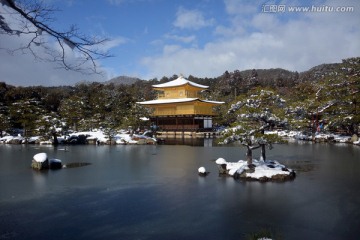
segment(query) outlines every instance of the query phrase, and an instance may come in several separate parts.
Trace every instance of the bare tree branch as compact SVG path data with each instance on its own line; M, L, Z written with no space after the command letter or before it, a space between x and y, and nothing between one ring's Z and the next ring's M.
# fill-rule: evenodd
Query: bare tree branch
M76 25L70 26L69 30L62 32L51 27L50 22L54 22L53 13L57 10L47 5L40 0L0 0L3 10L7 9L7 12L0 11L0 34L6 34L12 36L19 36L26 35L30 36L28 43L13 50L6 49L10 52L14 53L17 51L24 53L28 51L38 59L59 63L61 67L67 70L72 70L87 73L98 73L98 68L96 60L106 58L112 56L106 51L102 51L100 46L106 43L109 39L90 37L79 33ZM5 15L15 18L16 16L17 23L13 24L9 23ZM42 47L45 51L46 56L35 51L34 47ZM74 53L76 58L72 57Z

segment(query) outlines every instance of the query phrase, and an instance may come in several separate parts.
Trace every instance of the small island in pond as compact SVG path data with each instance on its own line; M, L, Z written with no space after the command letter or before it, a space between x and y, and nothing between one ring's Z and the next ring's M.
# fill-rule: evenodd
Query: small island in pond
M224 175L232 176L236 179L252 180L265 181L282 181L293 180L296 176L295 171L286 167L278 162L273 160L252 160L252 164L248 164L248 162L243 160L239 160L238 162L227 162L224 158L219 158L215 161L218 166L219 170L219 174Z

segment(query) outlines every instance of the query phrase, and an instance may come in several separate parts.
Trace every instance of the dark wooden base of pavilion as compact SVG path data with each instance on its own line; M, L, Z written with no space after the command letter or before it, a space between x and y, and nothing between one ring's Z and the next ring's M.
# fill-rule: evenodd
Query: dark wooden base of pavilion
M190 116L184 115L182 116L159 116L150 118L151 123L157 127L157 131L164 131L185 132L213 132L212 120L212 116L202 116L192 115Z

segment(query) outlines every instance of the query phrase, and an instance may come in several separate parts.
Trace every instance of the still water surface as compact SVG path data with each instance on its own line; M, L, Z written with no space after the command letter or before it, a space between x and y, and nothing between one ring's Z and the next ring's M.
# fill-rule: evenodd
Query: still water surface
M243 182L227 177L219 177L214 160L221 156L229 161L244 159L245 149L237 146L212 146L208 142L203 146L165 145L147 146L67 146L65 151L63 145L57 148L51 147L8 145L0 145L0 239L185 239L243 239L249 234L265 229L272 230L283 239L360 239L360 147L348 145L314 144L296 144L276 145L274 149L268 152L268 159L274 159L297 170L297 177L294 181L282 183ZM30 167L32 156L40 152L46 152L50 158L60 158L64 164L76 162L90 162L88 166L43 172L33 171ZM202 165L211 173L206 177L199 177L196 170Z

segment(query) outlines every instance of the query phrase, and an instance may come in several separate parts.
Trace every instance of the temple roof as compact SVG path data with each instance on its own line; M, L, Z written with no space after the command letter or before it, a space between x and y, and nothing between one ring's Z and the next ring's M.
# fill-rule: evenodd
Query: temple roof
M138 104L147 105L165 104L176 103L181 103L197 101L206 103L215 104L222 104L225 102L214 101L206 100L202 100L198 98L180 98L178 99L160 99L147 101L141 102L137 102Z
M186 79L182 76L181 76L176 79L172 81L168 82L162 84L152 85L152 87L157 88L162 88L173 87L180 86L188 84L194 87L205 89L209 88L208 87L208 86L203 85L192 82Z

